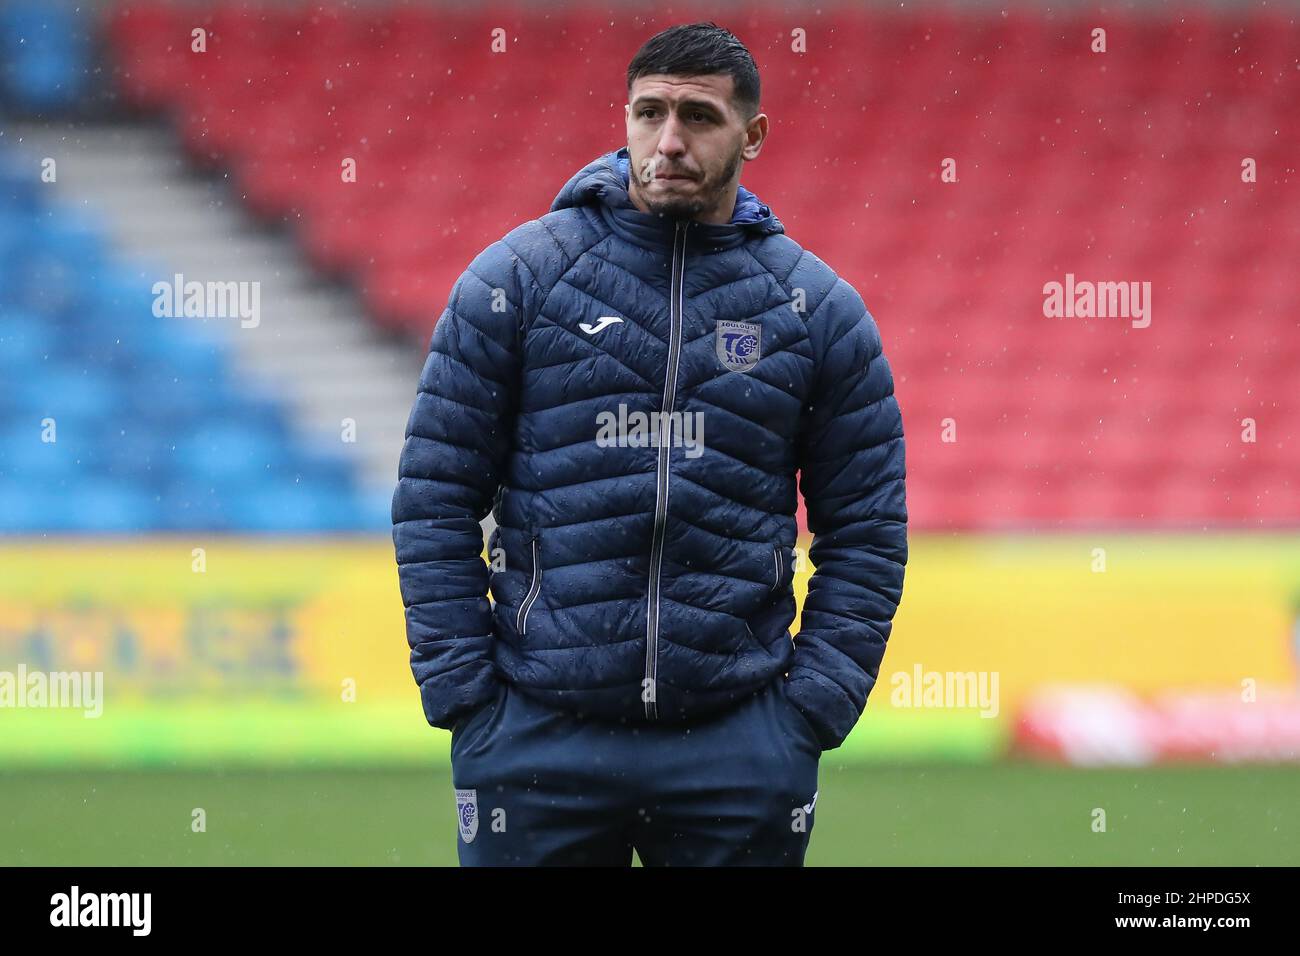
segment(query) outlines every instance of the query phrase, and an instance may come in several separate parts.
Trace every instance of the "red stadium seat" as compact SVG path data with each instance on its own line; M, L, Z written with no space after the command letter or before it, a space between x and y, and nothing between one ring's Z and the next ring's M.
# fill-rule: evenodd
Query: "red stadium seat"
M942 528L1272 525L1300 520L1300 400L1294 265L1300 258L1300 184L1291 171L1300 147L1293 111L1300 94L1300 35L1289 12L1262 7L1183 8L1176 23L1134 11L1044 13L1034 8L821 8L793 20L777 5L737 9L731 22L758 57L773 137L743 177L805 245L857 286L882 329L908 431L909 510L916 526ZM376 321L427 339L456 279L479 250L525 219L539 216L574 169L622 142L623 69L635 46L659 28L713 11L613 9L589 1L556 7L495 3L471 10L421 6L221 3L199 14L182 5L131 1L110 14L107 32L124 101L138 110L169 110L194 157L229 168L247 205L261 216L294 221L309 258L324 271L353 277ZM1134 329L1131 316L1046 318L1043 287L1070 274L1079 282L1150 282L1151 326ZM208 54L190 54L189 31L200 24L211 32ZM345 156L357 160L357 182L344 184L338 172ZM1106 26L1107 53L1090 51L1092 28ZM1242 418L1258 420L1258 442L1240 441ZM1257 182L1241 182L1241 160L1257 160ZM941 182L940 163L956 160L957 183ZM958 442L940 441L946 418L956 420ZM493 28L504 28L507 52L492 52ZM807 46L792 48L798 26Z

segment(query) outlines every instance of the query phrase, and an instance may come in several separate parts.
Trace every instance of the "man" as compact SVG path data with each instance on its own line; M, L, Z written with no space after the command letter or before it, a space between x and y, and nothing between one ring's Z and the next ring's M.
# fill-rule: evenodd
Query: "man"
M461 864L630 864L634 848L644 865L802 864L815 811L819 754L839 746L857 720L874 683L901 593L907 552L902 424L877 327L855 290L786 236L771 209L738 183L741 164L757 158L768 131L752 57L736 37L711 23L676 26L648 40L628 67L627 146L586 165L564 186L547 215L518 227L481 253L458 280L434 333L410 420L393 505L394 537L413 668L429 724L451 729ZM814 567L796 641L791 641L797 471L805 495ZM484 566L480 522L492 508L496 522Z

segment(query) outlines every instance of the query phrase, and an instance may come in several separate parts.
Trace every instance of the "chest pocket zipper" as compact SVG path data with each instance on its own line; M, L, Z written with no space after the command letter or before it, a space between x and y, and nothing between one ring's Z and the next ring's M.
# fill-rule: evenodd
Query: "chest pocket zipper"
M775 592L782 582L783 574L783 566L782 557L780 549L773 547L774 571L774 582L770 590Z
M517 631L522 637L526 632L527 616L540 591L541 583L541 571L539 557L538 537L531 538L531 548L533 567L531 585L526 597L520 606L517 615Z

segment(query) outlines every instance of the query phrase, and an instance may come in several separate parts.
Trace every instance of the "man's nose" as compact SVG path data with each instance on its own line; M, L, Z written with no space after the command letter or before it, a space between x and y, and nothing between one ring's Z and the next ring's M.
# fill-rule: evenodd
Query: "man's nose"
M676 157L682 155L685 151L685 145L679 129L679 122L675 116L670 114L662 128L658 148L659 152L669 157Z

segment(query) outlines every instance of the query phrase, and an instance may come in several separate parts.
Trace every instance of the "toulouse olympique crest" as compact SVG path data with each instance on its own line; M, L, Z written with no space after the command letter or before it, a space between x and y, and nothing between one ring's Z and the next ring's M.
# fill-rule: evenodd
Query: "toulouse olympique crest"
M472 843L477 833L479 822L479 817L477 805L476 789L456 789L456 796L459 834L466 844Z
M761 356L761 326L753 323L723 320L717 322L715 334L715 350L719 360L729 371L746 372L755 367Z

